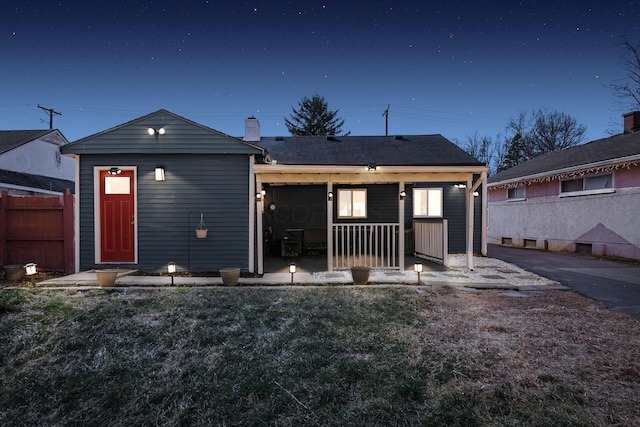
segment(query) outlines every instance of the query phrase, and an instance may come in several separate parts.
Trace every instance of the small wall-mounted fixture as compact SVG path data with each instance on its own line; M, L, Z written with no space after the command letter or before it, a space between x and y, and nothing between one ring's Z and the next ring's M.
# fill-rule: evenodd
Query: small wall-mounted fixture
M377 164L375 163L369 163L365 168L366 171L377 171L378 169Z
M163 128L156 129L152 128L148 128L148 130L147 131L149 135L156 135L154 134L164 135L165 133L165 129Z
M263 194L261 192L257 192L255 198L256 196L256 201L260 202L261 201L263 200Z
M401 191L399 195L400 200L404 200L406 197L406 193L405 191Z
M36 274L37 270L37 265L34 263L29 263L24 266L26 275L32 275Z
M291 263L289 266L289 271L291 275L291 284L295 283L294 282L294 275L296 272L297 268L295 263Z
M122 172L120 168L116 167L111 167L108 172L111 175L118 175Z
M174 283L174 275L176 272L176 266L175 262L169 262L167 265L168 272L171 276L171 284L173 287Z
M328 192L327 197L328 201L332 201L333 199L333 192L329 191L331 192Z
M479 196L479 192L475 191L473 194L474 197L478 197Z
M464 189L466 188L466 184L462 183L458 183L460 184L455 184L454 187L460 189Z
M414 264L414 270L417 274L418 280L418 284L420 284L420 275L423 270L423 264L418 262L417 262L415 263Z
M157 166L155 169L155 180L158 181L165 181L165 171L164 166Z

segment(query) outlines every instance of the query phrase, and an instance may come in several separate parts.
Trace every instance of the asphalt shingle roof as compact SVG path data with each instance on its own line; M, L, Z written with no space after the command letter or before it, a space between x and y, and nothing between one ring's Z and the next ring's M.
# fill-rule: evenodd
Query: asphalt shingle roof
M50 133L54 131L51 130L13 130L9 131L0 131L0 154L4 153L20 146L28 142L32 141Z
M276 160L278 164L301 165L366 165L372 163L379 165L402 166L477 166L482 164L455 144L440 135L412 135L403 137L391 136L337 136L333 137L319 136L301 136L262 138L258 145L265 148L268 152L272 160Z
M26 187L50 191L61 192L65 189L70 189L72 193L74 190L74 181L66 180L44 176L11 171L4 170L0 169L0 183L10 184L18 186Z
M640 156L640 132L632 132L613 136L597 140L581 145L554 152L547 153L492 176L488 180L488 184L513 180L546 173L550 174L563 169L574 168L599 162L609 161L613 163L622 158Z

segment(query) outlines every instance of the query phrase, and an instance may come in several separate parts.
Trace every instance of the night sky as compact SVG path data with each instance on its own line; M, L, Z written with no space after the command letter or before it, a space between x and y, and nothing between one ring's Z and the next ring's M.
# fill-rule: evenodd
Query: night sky
M588 141L622 130L621 110L609 85L626 74L620 60L623 35L636 44L640 41L640 3L636 1L402 1L145 1L97 2L56 0L46 1L10 0L0 5L0 129L48 129L48 117L37 104L63 113L54 117L54 124L71 142L162 108L234 136L243 136L245 118L253 115L260 120L262 136L289 135L283 120L304 96L321 94L345 121L344 130L356 135L384 135L385 127L384 111L389 104L389 134L439 134L462 143L471 134L494 137L503 133L510 117L542 107L565 112L587 126Z

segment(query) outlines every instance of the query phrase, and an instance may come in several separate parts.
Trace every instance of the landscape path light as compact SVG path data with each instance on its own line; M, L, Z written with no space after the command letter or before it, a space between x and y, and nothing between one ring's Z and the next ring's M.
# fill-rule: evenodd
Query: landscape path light
M291 275L291 284L295 283L294 282L294 275L296 272L296 265L295 263L291 263L289 266L289 271Z
M168 270L168 272L171 276L171 284L173 287L174 283L174 275L176 271L176 266L175 262L169 262L167 266Z
M423 264L419 262L415 262L417 263L414 263L414 270L417 274L418 282L419 285L421 283L420 279L420 275L423 270Z

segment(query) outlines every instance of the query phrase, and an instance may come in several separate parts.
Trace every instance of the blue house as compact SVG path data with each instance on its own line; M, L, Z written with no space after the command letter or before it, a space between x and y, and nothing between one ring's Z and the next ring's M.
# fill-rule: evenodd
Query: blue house
M270 257L326 259L326 271L341 269L357 264L386 269L403 269L406 252L447 263L448 253L466 253L471 268L473 252L486 253L485 183L487 168L441 135L367 137L261 137L257 118L245 119L245 138L229 136L165 110L161 110L64 146L61 153L75 157L77 166L76 265L79 270L119 266L144 271L166 271L167 262L175 262L179 271L213 271L236 266L248 273L263 274Z

